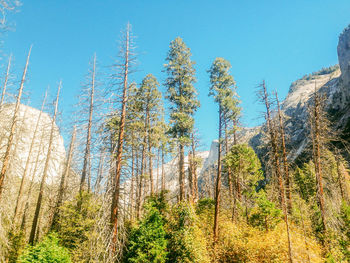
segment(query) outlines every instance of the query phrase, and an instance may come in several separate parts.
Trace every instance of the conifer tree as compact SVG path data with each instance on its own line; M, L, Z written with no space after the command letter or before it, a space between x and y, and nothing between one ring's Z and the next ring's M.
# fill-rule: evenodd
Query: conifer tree
M181 38L178 37L170 43L170 49L166 59L165 70L168 76L164 85L167 87L167 93L166 97L170 103L170 123L171 127L169 132L173 137L177 139L179 147L179 199L180 201L184 200L185 195L184 182L185 178L184 155L185 146L190 143L190 135L194 126L194 121L193 116L200 105L197 99L197 94L196 90L193 86L196 80L195 75L194 63L191 59L191 54L189 49Z
M148 74L143 80L139 89L136 95L139 111L142 112L143 118L145 125L144 136L147 136L146 140L148 148L149 167L150 185L150 190L151 196L154 192L154 185L152 157L153 157L152 150L153 147L156 146L155 142L157 138L156 130L156 126L160 120L161 114L163 110L161 100L161 94L158 89L159 84L156 78L152 74Z
M224 125L229 118L231 114L237 110L237 106L238 102L235 91L236 86L233 77L229 72L231 67L230 63L226 60L222 58L216 58L211 67L209 71L210 77L210 81L211 85L209 95L214 97L215 102L219 104L219 139L217 169L216 189L215 194L215 204L214 227L214 240L218 239L217 238L218 232L218 221L220 202L221 181L222 165L222 149Z

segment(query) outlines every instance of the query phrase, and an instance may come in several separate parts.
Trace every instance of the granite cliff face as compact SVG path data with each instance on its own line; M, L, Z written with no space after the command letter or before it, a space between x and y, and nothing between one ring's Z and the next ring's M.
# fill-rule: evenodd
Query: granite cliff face
M310 144L309 138L308 105L312 104L311 97L315 89L325 96L325 109L328 113L329 118L332 124L332 128L338 130L341 135L345 138L349 138L350 114L349 110L350 102L350 29L348 26L339 37L338 52L339 65L325 68L304 77L292 83L288 94L286 98L282 103L282 110L286 120L285 123L286 134L288 138L287 143L289 150L289 156L290 161L294 161L303 154L308 154L307 148ZM262 157L266 149L264 151L263 132L267 128L264 126L253 128L256 134L246 140L258 153Z

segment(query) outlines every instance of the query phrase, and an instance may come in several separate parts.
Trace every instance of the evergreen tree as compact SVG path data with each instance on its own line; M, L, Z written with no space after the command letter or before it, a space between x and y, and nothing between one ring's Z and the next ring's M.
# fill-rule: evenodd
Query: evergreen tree
M138 107L143 116L142 116L145 125L144 130L145 142L147 142L148 149L149 165L150 187L150 191L152 195L154 192L154 186L152 156L153 158L152 149L153 147L157 146L156 142L158 137L157 130L157 126L161 120L161 117L163 110L161 98L161 94L158 89L159 84L156 78L152 74L148 74L143 80L139 89L136 95Z
M166 261L167 253L166 249L167 245L166 234L164 224L164 219L161 213L161 211L157 197L149 199L145 206L146 212L145 217L141 221L139 226L132 229L130 235L124 258L124 262L133 263L165 263Z
M261 164L258 158L253 149L249 146L245 144L237 144L232 147L230 151L226 156L225 161L226 166L234 173L239 180L241 187L242 195L244 196L244 200L246 209L246 215L248 220L248 202L255 196L257 186L259 181L263 179L263 176L261 168Z
M170 122L171 127L170 132L174 138L178 139L179 151L179 200L182 201L185 195L184 188L185 170L184 165L184 146L190 143L190 135L194 126L194 121L193 116L200 105L196 97L197 93L193 85L196 82L195 75L194 63L191 59L190 49L186 46L183 40L179 36L175 40L170 43L170 49L166 59L165 70L168 76L165 83L167 89L167 93L166 97L169 101L171 105Z
M230 118L236 118L237 112L239 111L237 106L238 102L235 91L236 87L233 77L229 72L231 67L230 63L226 60L222 58L216 58L209 70L211 87L210 88L209 96L213 96L215 101L219 106L219 143L218 152L217 175L216 183L215 200L214 232L214 241L217 237L218 231L218 221L220 201L221 179L222 168L221 164L222 144L222 135L225 125Z

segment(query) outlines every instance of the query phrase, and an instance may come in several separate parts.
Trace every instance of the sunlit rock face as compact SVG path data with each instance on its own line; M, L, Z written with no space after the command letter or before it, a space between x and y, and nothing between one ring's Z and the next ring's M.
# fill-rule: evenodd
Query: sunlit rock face
M14 143L11 149L11 160L7 176L10 178L17 177L21 178L25 168L36 126L40 113L40 111L31 107L23 105L20 106L15 129ZM47 113L42 113L40 119L38 130L35 137L32 151L30 156L27 174L28 179L32 178L36 181L39 181L42 176L44 166L48 150L49 141L52 119ZM61 173L65 159L65 150L62 136L60 135L58 127L55 124L51 156L49 163L48 176L46 182L50 184L54 181L58 179ZM14 104L5 104L0 111L0 166L2 166L3 156L7 146L14 109Z
M343 83L343 85L349 87L350 81L350 28L348 25L348 27L344 29L343 33L340 35L337 49L340 68L342 73L341 75L341 79Z

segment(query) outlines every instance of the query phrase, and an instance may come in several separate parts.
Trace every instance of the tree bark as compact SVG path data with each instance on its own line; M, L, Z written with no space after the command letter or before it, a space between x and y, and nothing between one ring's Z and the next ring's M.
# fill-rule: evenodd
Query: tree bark
M10 132L6 149L3 159L2 166L0 173L0 201L3 189L3 185L6 174L9 164L10 155L16 128L16 124L20 105L21 101L21 97L23 92L23 89L27 71L32 47L30 47L27 58L20 85L20 87L18 93L14 111L12 119L11 124Z
M41 207L42 203L44 188L45 182L48 174L49 164L51 157L52 149L52 145L54 136L55 124L58 109L58 105L59 95L61 87L61 82L58 87L57 95L56 98L54 114L52 119L51 126L50 136L49 141L47 153L43 174L40 185L38 198L37 200L35 212L30 235L29 242L32 246L33 245L35 237L38 221Z
M282 143L282 151L283 161L285 180L286 188L287 210L290 215L292 212L292 204L291 187L291 183L289 173L289 168L286 151L285 136L284 128L283 124L282 115L278 98L277 91L275 94L277 103L279 120L280 132Z
M282 176L280 168L279 158L278 151L276 133L274 126L272 122L270 108L270 104L268 100L267 90L266 89L265 82L264 80L262 85L263 89L263 100L265 104L266 108L266 119L270 136L272 150L274 161L275 171L277 176L279 188L280 203L284 214L284 219L286 226L288 241L288 247L289 263L293 263L293 259L292 252L290 232L289 226L288 215L285 198L285 193Z
M181 203L184 199L185 201L184 183L185 170L184 165L184 145L181 141L179 144L179 200Z
M35 138L36 138L40 123L42 114L43 112L47 96L47 92L46 90L44 98L42 103L41 110L37 119L37 120L33 136L31 142L24 170L19 189L14 212L14 221L17 219L19 204L22 197L24 184L28 171L32 153L34 146L35 142Z
M218 236L218 227L219 229L218 222L219 217L220 201L221 180L221 147L222 141L221 143L222 137L222 108L220 104L219 109L219 136L218 151L217 172L216 186L215 197L215 204L214 225L213 233L214 239L214 244L216 244Z
M74 127L72 136L69 148L68 158L67 159L65 169L61 177L59 190L55 207L54 206L53 217L50 229L52 230L57 228L58 223L59 219L59 209L62 205L66 182L66 178L68 177L71 165L72 158L73 156L73 152L76 134L76 128Z
M85 149L83 167L80 185L79 192L80 196L81 195L83 190L84 190L84 186L87 175L88 177L88 192L90 189L90 176L91 170L87 168L91 167L89 166L90 162L91 140L91 133L92 123L94 104L95 81L96 61L96 55L94 55L93 62L93 66L91 80L90 98L89 113L88 125L87 130L86 145Z
M2 91L0 103L0 109L1 109L3 105L6 92L7 85L10 72L11 63L12 55L12 53L9 58L7 68L5 77Z
M129 61L130 43L129 35L130 33L130 25L128 24L126 32L125 45L124 61L123 70L123 88L121 116L119 128L118 140L117 144L115 161L116 163L115 171L114 190L112 197L111 215L112 235L112 250L113 254L115 253L118 235L118 216L119 208L120 186L120 178L121 174L122 158L124 138L124 133L126 114L126 109L128 90Z

